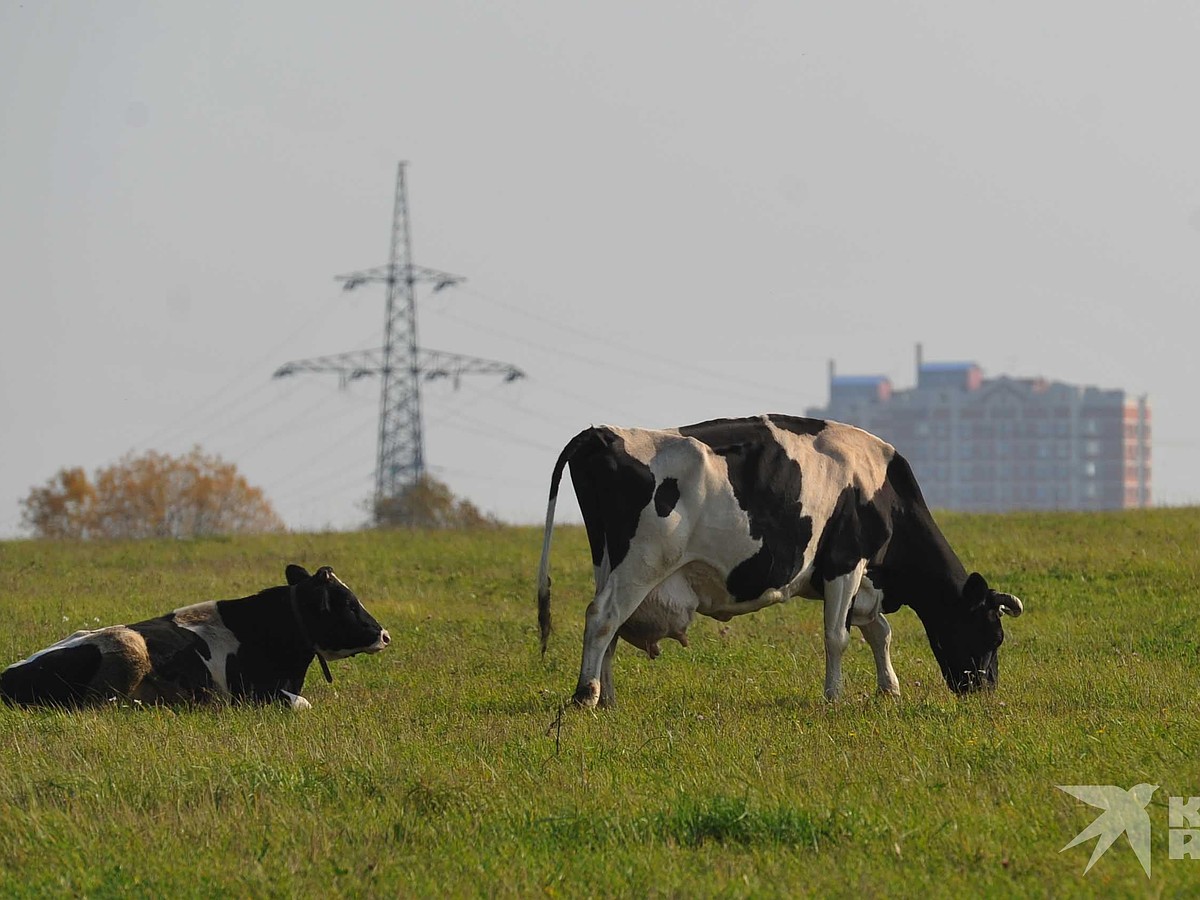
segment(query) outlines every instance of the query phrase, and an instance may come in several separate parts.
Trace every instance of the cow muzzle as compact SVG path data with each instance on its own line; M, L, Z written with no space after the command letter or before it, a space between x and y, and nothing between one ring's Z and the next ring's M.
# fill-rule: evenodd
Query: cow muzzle
M321 655L328 659L342 659L363 653L375 654L385 649L390 643L390 635L386 629L382 629L377 639L371 644L353 648L333 649L318 648Z
M960 695L977 692L994 690L998 681L998 665L997 654L993 653L976 665L959 671L945 670L943 673L948 686L953 692Z

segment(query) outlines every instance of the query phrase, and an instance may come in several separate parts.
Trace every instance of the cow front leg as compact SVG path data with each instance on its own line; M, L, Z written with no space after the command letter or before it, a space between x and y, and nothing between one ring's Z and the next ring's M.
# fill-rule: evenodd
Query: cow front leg
M826 699L832 701L839 696L841 689L841 661L850 639L849 630L850 614L854 598L860 587L865 564L861 563L850 573L825 582L823 615L824 623L824 641L826 660L824 695Z
M891 629L883 614L879 613L873 620L859 626L872 651L876 666L878 690L882 694L898 697L900 693L898 679L894 671L890 657Z
M884 594L874 586L869 577L863 575L859 589L853 600L850 616L850 623L859 627L872 650L876 668L878 689L880 693L892 696L899 696L899 685L890 658L891 629L882 612Z

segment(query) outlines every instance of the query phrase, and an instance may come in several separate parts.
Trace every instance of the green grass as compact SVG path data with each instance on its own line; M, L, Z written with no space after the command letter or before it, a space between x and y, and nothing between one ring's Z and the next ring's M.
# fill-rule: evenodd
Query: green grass
M182 710L113 708L74 713L0 709L0 896L176 897L415 896L1087 896L1197 895L1200 861L1168 859L1167 796L1200 794L1200 630L1200 509L1123 513L938 517L965 563L1026 602L1026 616L1008 621L998 692L959 699L947 692L916 618L906 609L891 616L901 700L876 699L871 654L856 632L845 662L845 697L832 705L821 700L823 657L819 604L797 601L730 622L696 621L689 650L670 643L654 662L623 646L614 665L619 708L595 713L570 710L555 724L560 702L574 689L592 571L581 529L559 528L553 559L555 631L545 660L538 653L534 587L541 529L473 533L292 535L250 539L96 544L0 543L0 665L17 660L81 627L132 621L200 600L241 596L281 581L284 564L331 565L390 631L394 642L384 654L335 662L333 686L310 670L307 713L251 707ZM1161 784L1151 806L1153 873L1149 881L1123 838L1084 876L1093 842L1059 852L1098 812L1056 789L1055 784Z

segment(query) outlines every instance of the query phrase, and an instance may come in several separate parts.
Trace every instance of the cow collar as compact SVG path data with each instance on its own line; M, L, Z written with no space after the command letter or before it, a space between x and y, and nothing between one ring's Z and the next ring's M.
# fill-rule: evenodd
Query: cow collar
M295 585L289 585L289 594L291 610L304 642L310 645L320 664L324 677L328 683L332 683L333 679L325 658L309 634L301 616L297 601Z

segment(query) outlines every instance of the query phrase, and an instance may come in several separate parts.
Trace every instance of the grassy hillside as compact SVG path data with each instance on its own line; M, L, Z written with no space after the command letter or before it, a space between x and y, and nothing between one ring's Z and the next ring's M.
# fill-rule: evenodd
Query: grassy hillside
M1200 630L1200 509L1104 515L940 516L945 531L967 566L1025 600L1027 615L1007 625L998 692L959 700L946 691L916 617L904 609L891 617L902 700L875 699L871 653L856 633L845 663L845 698L831 705L821 699L823 660L819 604L798 600L726 624L698 620L688 650L669 642L654 662L623 646L615 665L618 709L594 713L572 710L552 729L559 702L574 689L591 572L582 530L559 528L553 564L556 628L545 661L538 654L534 591L540 529L510 529L493 533L300 535L254 539L96 544L0 543L0 665L15 661L81 627L132 621L200 600L242 596L281 581L285 563L331 564L393 635L392 647L378 656L334 662L332 686L310 670L305 714L257 708L179 710L113 708L73 714L0 709L0 896L508 896L1127 895L1200 893L1200 860L1168 859L1167 796L1200 794ZM1148 881L1124 837L1084 875L1094 841L1060 852L1098 814L1055 784L1160 784L1151 806L1153 873Z

